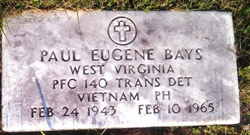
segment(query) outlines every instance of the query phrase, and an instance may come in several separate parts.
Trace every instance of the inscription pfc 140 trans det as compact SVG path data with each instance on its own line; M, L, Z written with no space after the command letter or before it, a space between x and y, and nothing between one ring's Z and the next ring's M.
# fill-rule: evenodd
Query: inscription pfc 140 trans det
M7 23L3 25L2 65L2 88L2 122L3 130L8 132L66 130L89 129L145 127L188 126L196 125L233 124L239 123L240 118L236 60L234 49L234 38L231 14L226 12L185 12L151 11L147 13L139 11L121 11L79 12L67 11L32 12L28 11L18 16L10 16L5 18Z

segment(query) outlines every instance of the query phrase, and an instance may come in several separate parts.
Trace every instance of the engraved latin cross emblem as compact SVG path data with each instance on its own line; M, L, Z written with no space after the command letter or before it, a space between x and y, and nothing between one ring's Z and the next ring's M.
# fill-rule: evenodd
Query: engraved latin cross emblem
M119 33L119 39L121 42L126 41L126 32L130 32L130 26L129 25L125 25L127 24L123 21L119 21L118 26L117 24L114 28L114 31Z
M108 35L111 40L112 41L117 44L120 45L127 45L131 43L135 40L137 33L137 29L135 24L130 18L122 16L121 16L113 19L110 23L107 30Z
M134 22L129 18L127 17L121 16L113 19L110 23L108 27L108 35L111 40L112 41L117 44L120 45L127 45L133 42L134 41L137 34L137 30Z

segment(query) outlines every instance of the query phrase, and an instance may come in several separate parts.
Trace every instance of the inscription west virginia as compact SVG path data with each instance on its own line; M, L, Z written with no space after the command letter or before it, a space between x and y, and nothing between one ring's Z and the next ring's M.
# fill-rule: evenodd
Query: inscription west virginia
M72 11L50 11L52 12L40 13L26 12L19 16L13 17L6 17L8 25L4 26L3 51L2 110L3 130L8 131L28 131L103 128L113 128L178 126L224 124L237 124L240 118L236 60L234 49L234 39L231 13L221 12L183 12L153 11L148 13L137 11L121 11L81 12L77 13Z

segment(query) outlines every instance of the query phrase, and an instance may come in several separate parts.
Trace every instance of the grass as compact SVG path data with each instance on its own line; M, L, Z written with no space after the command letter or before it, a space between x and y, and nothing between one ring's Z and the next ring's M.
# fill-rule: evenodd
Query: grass
M44 134L57 134L61 135L72 134L87 134L91 135L94 134L99 135L104 134L123 135L135 135L158 134L164 135L181 134L227 134L231 135L235 134L250 135L250 0L108 0L43 0L0 0L0 24L3 20L3 16L10 14L18 14L25 10L33 9L34 10L52 10L60 8L72 10L76 11L80 10L142 10L148 12L152 10L161 10L184 11L215 11L232 11L235 36L235 41L237 52L237 62L239 75L240 92L241 114L241 123L233 126L214 126L192 127L182 127L160 128L134 129L121 129L101 131L97 130L81 131L44 132ZM1 44L1 34L4 34L1 30L0 35L0 46ZM25 133L33 135L42 133ZM6 133L0 132L0 134L10 135ZM20 133L11 133L14 134L22 134Z

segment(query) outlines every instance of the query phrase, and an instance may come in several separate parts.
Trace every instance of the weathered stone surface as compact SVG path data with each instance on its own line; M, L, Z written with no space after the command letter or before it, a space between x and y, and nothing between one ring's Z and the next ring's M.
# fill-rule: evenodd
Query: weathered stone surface
M133 11L126 12L122 11L80 12L65 11L52 11L46 13L34 12L26 12L19 16L5 18L8 23L4 24L5 37L3 33L2 58L3 63L2 74L2 122L4 131L27 131L108 128L183 126L196 125L225 124L233 124L238 123L240 118L239 105L239 99L232 18L230 13L222 12L184 12L150 11L149 13ZM72 70L79 70L78 74Z

